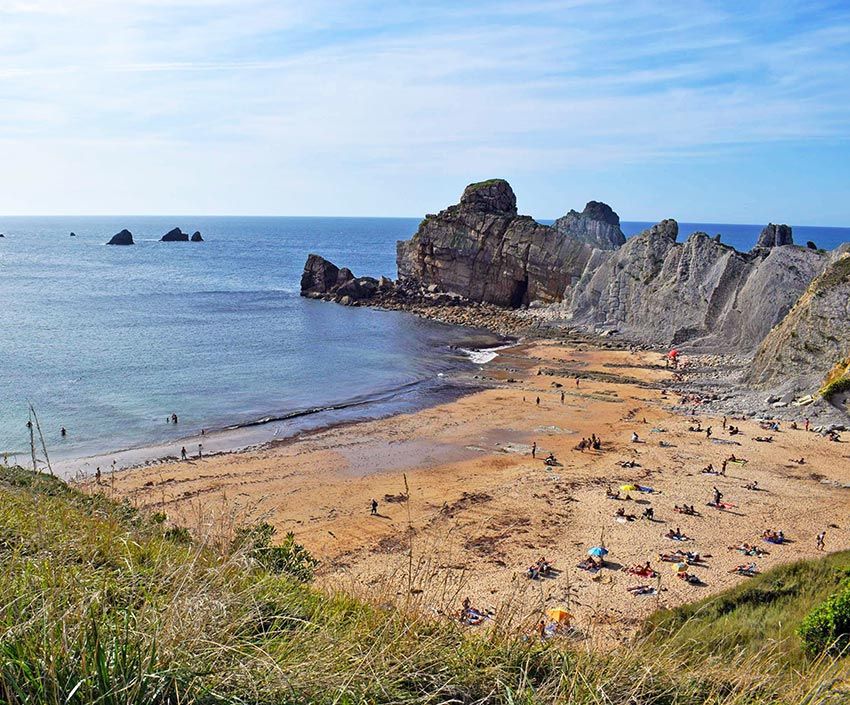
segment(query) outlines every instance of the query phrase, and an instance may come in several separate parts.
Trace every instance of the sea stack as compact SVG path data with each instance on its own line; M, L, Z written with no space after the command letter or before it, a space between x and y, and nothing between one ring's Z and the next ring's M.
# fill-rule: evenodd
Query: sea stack
M160 240L162 242L188 242L189 238L188 234L182 232L182 230L178 227L166 233Z
M202 242L204 241L201 235L200 231L195 231L191 237L191 242Z
M778 224L769 223L762 231L757 241L756 248L769 248L787 245L793 245L792 228L785 224L776 225Z
M76 237L76 233L75 232L71 232L70 235L70 237Z
M109 245L133 245L134 243L133 237L130 231L126 229L124 229L112 237L107 243Z

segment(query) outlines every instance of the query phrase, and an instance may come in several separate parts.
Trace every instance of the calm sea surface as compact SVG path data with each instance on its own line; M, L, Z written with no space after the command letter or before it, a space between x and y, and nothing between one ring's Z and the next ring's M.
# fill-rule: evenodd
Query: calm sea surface
M316 252L361 274L395 276L394 241L412 236L419 219L269 217L265 218L192 217L0 218L0 322L0 451L28 459L27 407L34 404L52 457L71 458L136 446L173 443L199 432L322 408L376 400L410 407L422 402L447 371L471 364L452 346L468 344L470 333L398 313L346 308L299 298L299 278L307 253ZM681 224L682 237L695 230L722 233L724 242L746 249L752 246L761 226ZM850 229L794 228L796 242L811 240L828 249L850 239ZM174 226L203 233L205 243L159 243L159 237ZM108 247L103 243L124 226L132 231L137 243L134 247ZM623 223L624 231L631 236L648 224ZM165 421L172 412L180 417L177 427ZM63 440L58 431L63 424L69 433Z

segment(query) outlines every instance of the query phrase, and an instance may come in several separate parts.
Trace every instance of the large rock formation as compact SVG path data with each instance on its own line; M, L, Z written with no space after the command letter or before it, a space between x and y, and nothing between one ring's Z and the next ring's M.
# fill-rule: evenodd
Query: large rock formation
M626 239L621 229L619 216L607 204L596 201L589 201L581 213L571 210L564 216L556 220L552 226L556 230L562 234L575 238L595 248L605 250L614 250L626 243Z
M112 237L107 243L107 245L134 245L133 237L129 230L123 229Z
M777 225L770 222L761 232L756 244L755 248L769 248L793 244L792 228L786 224Z
M771 330L759 347L746 378L750 384L782 391L815 392L823 383L830 371L838 369L838 375L843 374L848 365L850 356L850 255L844 255L825 269L808 287L793 307L778 325Z
M204 241L200 231L196 231L191 237L191 242L202 242Z
M413 239L397 243L397 260L399 279L404 282L437 287L440 291L455 293L468 299L510 307L517 307L534 301L555 302L562 300L565 292L580 276L591 254L591 247L517 213L515 196L507 181L496 179L468 185L459 203L424 219Z
M166 233L160 240L162 242L189 242L189 236L185 233L178 227Z
M566 315L574 324L619 329L632 338L654 343L698 342L707 347L727 349L753 349L790 308L811 280L826 265L826 256L805 248L779 247L758 250L753 254L740 253L703 233L693 233L685 243L677 243L678 226L675 220L665 220L631 239L615 252L595 254L575 288Z

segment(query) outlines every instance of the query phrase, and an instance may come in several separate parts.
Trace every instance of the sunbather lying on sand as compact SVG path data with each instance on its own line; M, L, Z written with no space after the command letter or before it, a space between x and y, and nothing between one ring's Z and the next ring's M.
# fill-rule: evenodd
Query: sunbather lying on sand
M633 521L637 519L636 515L632 514L626 514L624 507L619 507L615 513L614 517L618 519L622 519L626 521Z
M677 504L673 506L675 512L687 515L694 516L698 516L699 514L695 509L694 505L689 505L685 504L681 506Z
M633 595L637 596L648 595L652 595L656 594L656 589L648 585L637 585L639 586L628 587L625 589Z
M654 578L658 576L658 572L651 568L650 562L643 565L635 564L628 568L624 568L625 572L642 577L649 578Z
M612 490L610 486L606 486L606 498L611 499L620 499L620 494L619 490L616 491Z
M729 571L729 573L735 573L746 576L752 576L757 575L759 571L755 563L750 563L748 564L742 564L737 566Z
M769 443L773 442L773 436L758 436L754 437L754 441L761 442Z
M761 548L744 542L736 546L729 546L728 549L738 551L744 555L757 557L770 554L767 550Z
M603 565L602 561L597 561L592 558L586 558L576 565L578 569L589 571L587 572L595 573L601 569Z
M758 482L756 481L751 481L743 486L743 488L752 491L759 491L761 488L758 487Z

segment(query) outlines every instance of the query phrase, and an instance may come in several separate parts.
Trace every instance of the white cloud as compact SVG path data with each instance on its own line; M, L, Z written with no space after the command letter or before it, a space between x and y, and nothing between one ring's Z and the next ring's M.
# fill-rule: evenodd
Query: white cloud
M50 192L54 210L182 210L198 209L219 193L218 211L299 211L299 203L318 213L321 189L331 183L338 189L365 175L377 183L404 173L432 179L444 174L537 173L684 158L741 145L814 139L841 140L850 129L850 57L847 13L833 13L829 21L772 37L763 30L798 6L743 11L735 5L639 2L431 3L415 5L343 2L299 3L268 0L31 0L3 4L0 13L0 134L0 210L28 211L45 202L44 172L75 173L75 190ZM111 184L110 161L139 175L126 190ZM277 191L289 193L297 180L300 200L282 202L267 185L279 179ZM378 212L382 195L376 187L370 212Z

